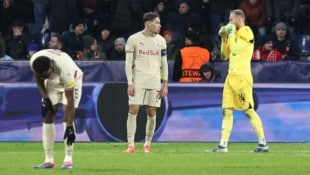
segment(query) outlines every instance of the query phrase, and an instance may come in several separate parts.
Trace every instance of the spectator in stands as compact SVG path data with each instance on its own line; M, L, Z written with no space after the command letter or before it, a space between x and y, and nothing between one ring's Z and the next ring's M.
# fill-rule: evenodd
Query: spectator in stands
M197 32L193 31L187 31L185 34L185 47L181 49L179 55L176 59L174 64L173 77L173 81L184 82L198 82L202 80L201 76L199 72L201 65L205 63L210 61L210 52L206 49L199 46L198 47L199 36Z
M100 26L102 26L108 20L104 17L106 17L103 12L102 13L98 7L97 9L97 0L84 0L83 3L82 15L84 20L87 27L87 31L93 36L96 38L99 38L100 36Z
M29 44L31 40L30 39L27 28L21 20L17 19L12 22L12 24L11 29L6 37L6 42L7 54L13 58L15 60L26 60L27 58L27 47Z
M253 31L256 38L264 36L266 33L266 23L267 19L266 14L266 8L265 1L263 0L244 0L239 4L239 8L244 12L246 17L246 21L247 25L251 27L252 31Z
M126 38L130 35L138 31L143 29L142 22L141 24L143 13L144 13L142 7L142 0L119 0L115 1L112 1L111 4L112 13L111 14L111 33L117 37L122 37Z
M310 1L308 0L303 0L300 5L298 12L299 28L299 33L302 34L310 34L310 27L309 23L310 19Z
M31 0L33 1L34 11L34 23L30 31L30 35L35 38L39 39L41 34L41 29L42 31L45 22L48 17L49 1L51 0Z
M13 0L0 0L0 31L2 34L2 36L6 36L9 30L9 28L10 24L13 19L12 11L12 7Z
M192 12L190 4L188 1L184 0L178 4L178 10L170 13L168 16L166 26L164 26L164 28L172 31L174 35L177 39L183 39L184 37L185 32L188 30L188 27L190 23L201 23L201 20L199 15L193 11Z
M219 78L221 77L220 74L220 72L216 71L213 64L208 62L206 63L205 63L201 66L199 71L202 78L203 79L199 82L211 82L209 83L215 82L219 82Z
M101 51L105 53L108 57L112 51L114 47L114 43L115 39L111 34L110 29L108 26L104 25L101 28L101 34L99 39L98 42L101 47Z
M8 55L6 55L6 46L4 38L0 35L0 61L10 61L14 60L13 58Z
M51 32L53 32L61 34L64 32L69 29L70 24L74 21L78 20L78 14L77 1L75 0L60 0L56 1L54 0L50 0L49 19L49 28Z
M171 30L165 30L162 32L162 36L165 38L167 46L167 59L170 60L175 60L175 59L177 55L179 50L179 46L178 41L174 39L173 34Z
M27 59L30 59L33 54L40 50L41 50L41 49L39 44L35 42L31 42L27 47L28 54L27 55Z
M107 58L107 56L103 53L98 45L97 41L94 37L87 35L83 37L84 50L83 51L83 56L82 60L85 61L95 61L93 60L99 61L106 60Z
M219 29L223 24L227 24L229 18L229 14L231 10L235 9L235 8L237 4L236 0L210 0L209 2L209 6L210 28L210 34L215 35L217 35Z
M210 34L210 21L209 10L210 12L209 3L210 5L209 1L211 0L196 0L196 2L191 1L192 3L192 9L201 17L202 21L202 23L200 27L201 28L201 32L204 32Z
M9 14L13 16L13 19L18 19L22 20L25 26L26 28L27 26L28 33L29 35L29 29L30 31L34 22L34 15L33 4L32 0L12 0L13 3L11 7L12 8L12 12L13 13Z
M252 60L255 61L282 61L282 55L277 49L273 47L273 40L272 36L264 36L262 40L261 39L261 43L258 47L254 52Z
M198 33L199 37L198 45L202 47L207 49L207 50L211 51L213 50L212 35L210 35L203 31L201 27L202 25L201 23L193 22L191 22L188 27L188 31L196 31Z
M160 16L161 22L161 26L165 26L167 21L167 15L168 15L165 10L165 3L164 5L165 0L153 0L152 7L151 11L158 13ZM163 29L165 28L161 28L161 31L165 30Z
M288 24L288 28L293 35L297 22L297 16L298 10L301 0L266 0L267 18L268 22L269 20L270 27L275 26L273 25L279 22L283 22L287 24Z
M282 59L285 60L299 60L299 50L297 42L291 37L290 33L286 24L282 22L280 22L275 25L275 31L273 41L274 46L282 55Z
M82 38L89 33L86 30L86 26L83 20L81 19L78 20L72 23L71 28L72 31L67 31L63 34L64 40L64 51L70 55L74 60L82 59L83 45L83 43Z
M114 43L114 48L111 53L108 57L110 60L125 60L126 55L125 51L125 47L126 43L125 38L121 37L120 37L116 39Z
M176 10L178 2L177 4L177 0L165 0L164 4L165 6L165 10L168 14Z
M53 33L52 35L51 33L51 37L49 43L48 48L52 49L56 49L61 50L63 49L64 40L62 36L63 35L61 35L57 33Z

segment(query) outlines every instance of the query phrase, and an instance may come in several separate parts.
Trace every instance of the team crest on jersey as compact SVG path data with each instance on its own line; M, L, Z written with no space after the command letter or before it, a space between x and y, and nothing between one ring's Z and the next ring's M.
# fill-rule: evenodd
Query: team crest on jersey
M158 43L156 43L155 46L156 48L160 48L160 44Z

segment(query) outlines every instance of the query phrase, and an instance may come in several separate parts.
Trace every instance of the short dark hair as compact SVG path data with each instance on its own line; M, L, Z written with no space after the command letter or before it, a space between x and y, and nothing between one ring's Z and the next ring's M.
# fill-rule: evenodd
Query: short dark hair
M38 56L40 57L36 57L38 58L34 61L32 66L34 71L38 74L40 75L47 71L51 68L51 61L48 57L44 56Z
M64 42L64 40L63 36L58 33L53 32L52 34L51 32L51 37L53 37L57 38L58 41L62 46Z
M199 35L197 31L186 31L184 35L185 37L186 38L192 41L193 43L197 44L199 41Z
M147 22L148 21L152 21L156 18L159 17L159 14L155 12L148 12L144 14L143 17L143 23Z

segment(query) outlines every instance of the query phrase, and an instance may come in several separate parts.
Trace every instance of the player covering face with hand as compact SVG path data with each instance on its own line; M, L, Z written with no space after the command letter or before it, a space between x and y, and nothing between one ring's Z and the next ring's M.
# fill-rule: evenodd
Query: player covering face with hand
M222 124L222 133L221 140L218 146L210 150L206 150L206 152L228 152L227 148L229 139L233 125L233 110L242 110L250 121L258 138L258 147L253 152L268 152L269 149L265 140L263 126L260 118L254 109L253 90L253 79L251 69L251 61L254 45L254 38L253 33L249 27L245 25L245 16L242 10L234 10L230 12L228 24L220 28L219 33L221 37L221 55L223 60L229 60L229 67L228 74L226 78L223 91L222 108L223 119Z
M34 73L37 86L42 96L42 107L41 105L43 119L42 134L42 138L45 155L45 159L44 163L34 167L36 169L44 169L55 168L54 155L55 121L55 117L59 104L63 104L64 112L64 131L65 153L65 157L61 169L72 169L73 163L72 158L75 139L75 131L73 122L75 114L75 110L78 106L81 97L81 93L83 73L79 67L75 63L69 55L59 50L51 49L46 49L35 53L30 60L30 66Z

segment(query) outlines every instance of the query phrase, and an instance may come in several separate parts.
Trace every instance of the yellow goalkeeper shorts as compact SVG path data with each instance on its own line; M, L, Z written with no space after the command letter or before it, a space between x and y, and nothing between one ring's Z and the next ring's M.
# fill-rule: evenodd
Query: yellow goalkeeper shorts
M251 75L227 75L225 82L223 91L222 108L231 108L235 110L245 110L250 108L254 108L253 93L253 79Z

